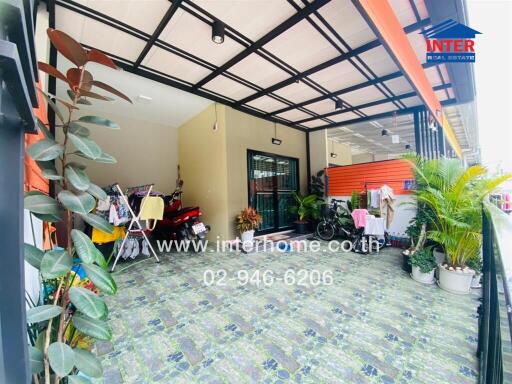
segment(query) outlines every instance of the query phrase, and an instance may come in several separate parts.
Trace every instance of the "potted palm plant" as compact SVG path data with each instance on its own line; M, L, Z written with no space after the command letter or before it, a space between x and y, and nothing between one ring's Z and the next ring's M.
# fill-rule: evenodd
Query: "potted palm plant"
M428 160L416 157L413 162L418 185L416 196L419 205L423 204L431 210L434 218L430 223L432 227L427 232L428 238L441 246L446 254L446 261L439 265L439 284L441 288L450 292L461 294L469 292L473 276L476 272L470 266L469 261L479 257L481 248L482 230L482 223L481 212L483 199L499 185L512 177L512 173L494 178L487 177L487 172L484 167L477 165L465 169L458 159L448 159Z
M309 223L308 219L318 219L320 215L320 206L319 204L320 200L318 196L314 194L306 195L302 195L299 193L294 192L293 196L297 204L289 208L291 213L297 215L297 219L294 223L296 233L301 234L307 233Z
M409 262L412 267L411 277L416 281L425 284L433 284L435 281L434 276L435 270L437 266L436 260L432 252L432 247L426 247L413 253L409 258Z
M249 207L244 209L240 213L236 218L236 226L241 235L241 239L243 243L252 242L254 237L254 233L262 221L262 217L257 212L254 208Z

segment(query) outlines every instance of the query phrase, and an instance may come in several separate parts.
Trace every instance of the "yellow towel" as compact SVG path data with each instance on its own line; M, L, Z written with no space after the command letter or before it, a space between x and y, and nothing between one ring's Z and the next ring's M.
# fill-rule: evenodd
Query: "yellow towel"
M140 220L162 220L163 218L164 206L164 202L162 198L158 196L147 196L142 200L141 205L141 211Z
M125 233L125 228L123 227L114 227L112 234L107 233L99 230L95 228L93 228L92 235L92 240L94 243L101 244L115 241L124 237Z

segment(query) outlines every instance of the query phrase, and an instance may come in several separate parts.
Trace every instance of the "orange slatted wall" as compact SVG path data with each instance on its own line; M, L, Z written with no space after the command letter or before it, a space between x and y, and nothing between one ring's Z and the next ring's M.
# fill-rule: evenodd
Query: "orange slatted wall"
M24 189L26 192L32 190L38 190L47 194L49 190L49 181L42 176L41 171L34 160L33 160L25 153L24 163L25 167ZM34 115L46 124L48 123L47 116L46 102L39 92L38 94L38 101L39 107L34 109ZM29 134L25 135L25 147L29 146L33 143L45 137L43 135L40 131L38 134ZM41 86L38 82L37 87Z
M404 185L404 180L409 180L414 179L411 165L407 162L403 160L386 160L375 162L365 163L343 166L332 167L326 169L328 196L350 196L353 191L361 192L365 190L365 183L368 183L368 189L378 189L385 183L392 188L395 194L408 194L412 192L403 189Z

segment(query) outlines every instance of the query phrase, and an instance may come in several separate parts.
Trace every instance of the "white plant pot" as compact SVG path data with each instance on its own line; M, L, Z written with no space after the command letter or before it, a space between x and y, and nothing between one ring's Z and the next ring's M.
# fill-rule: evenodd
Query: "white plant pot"
M444 263L445 263L446 258L446 254L443 252L436 249L434 249L433 254L436 260L437 265L441 265ZM439 272L437 268L435 270L435 278L438 279L439 279Z
M254 236L255 231L253 230L249 231L246 231L241 233L241 239L242 243L249 243L253 242Z
M439 285L442 289L452 293L459 294L469 294L474 273L474 272L453 271L446 269L443 265L439 265L438 269L439 277Z
M481 273L476 274L476 272L472 279L471 286L471 288L480 288L482 287L481 278Z
M446 259L446 254L443 252L439 251L435 249L434 248L433 254L435 258L438 265L444 263Z
M427 273L425 273L421 272L420 268L415 266L412 267L412 272L411 277L416 281L420 283L427 284L432 284L435 282L434 273L435 273L435 269Z

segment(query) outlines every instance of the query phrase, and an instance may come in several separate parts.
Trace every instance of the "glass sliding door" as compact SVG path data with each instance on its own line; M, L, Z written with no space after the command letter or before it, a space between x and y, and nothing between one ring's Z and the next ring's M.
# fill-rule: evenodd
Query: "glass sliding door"
M298 159L290 158L277 155L248 150L248 176L249 198L249 206L253 207L262 215L263 221L257 233L267 233L285 229L291 227L295 217L289 213L289 209L294 203L292 192L298 191L299 182L298 177Z

